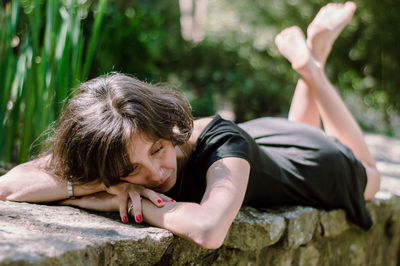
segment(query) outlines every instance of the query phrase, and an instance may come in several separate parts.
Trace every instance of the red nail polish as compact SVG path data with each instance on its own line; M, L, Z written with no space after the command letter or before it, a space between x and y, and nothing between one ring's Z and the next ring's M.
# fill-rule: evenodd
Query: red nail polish
M171 199L171 202L175 202L175 200Z
M126 223L128 222L128 220L126 216L123 217L123 222Z
M163 202L160 200L156 201L160 204Z
M141 215L137 215L136 218L136 220L139 224L142 220L142 216Z

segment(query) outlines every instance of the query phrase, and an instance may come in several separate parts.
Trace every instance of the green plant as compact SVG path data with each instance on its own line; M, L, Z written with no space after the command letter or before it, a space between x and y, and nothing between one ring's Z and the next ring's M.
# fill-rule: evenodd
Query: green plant
M91 5L84 1L73 0L69 1L42 1L38 0L24 1L15 0L0 6L0 77L0 140L0 160L6 162L23 162L29 158L31 145L58 115L62 107L63 102L71 92L70 88L74 87L82 80L86 80L98 41L100 28L107 0L99 0L91 36L87 42L84 37L82 27L82 20L86 17Z

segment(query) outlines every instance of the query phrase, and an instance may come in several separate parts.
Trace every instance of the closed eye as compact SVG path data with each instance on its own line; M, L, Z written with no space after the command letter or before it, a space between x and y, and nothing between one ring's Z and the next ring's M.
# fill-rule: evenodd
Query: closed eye
M158 146L156 150L152 152L152 155L156 154L162 150L164 148L163 145L160 144L159 148Z
M134 166L132 170L129 172L128 176L136 175L138 173L139 167L140 166Z

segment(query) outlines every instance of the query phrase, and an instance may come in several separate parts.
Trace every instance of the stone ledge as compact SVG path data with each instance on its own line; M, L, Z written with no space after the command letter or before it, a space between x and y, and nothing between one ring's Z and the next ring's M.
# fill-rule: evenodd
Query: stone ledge
M144 261L153 264L159 261L174 238L172 234L166 230L153 227L147 227L136 225L125 225L114 219L93 214L71 207L49 206L43 205L0 201L0 265L15 262L26 264L45 263L50 262L63 264L67 262L75 265L82 264L86 265L88 261L97 265L104 264L137 263Z
M375 224L369 233L346 221L344 210L325 211L307 207L294 207L260 211L250 207L243 207L236 218L222 247L217 250L205 250L162 229L132 224L122 224L117 215L111 214L106 217L70 207L64 207L12 202L0 202L0 261L0 265L66 265L118 265L122 264L149 265L169 265L196 264L207 265L206 261L218 264L248 261L259 265L266 256L280 265L289 258L293 258L288 265L292 265L295 257L300 257L304 260L314 259L320 264L320 260L324 255L324 263L332 260L332 255L344 258L359 257L360 262L365 262L368 256L369 242L385 252L376 258L382 259L383 254L393 254L392 262L381 265L396 265L397 259L396 253L400 247L400 196L393 196L389 199L376 199L368 204L368 209L374 214ZM344 245L349 245L349 250L339 249ZM341 246L335 247L333 243L339 241ZM341 252L335 253L334 247ZM379 261L375 262L391 262L386 260Z
M395 265L399 264L400 239L400 175L398 170L400 163L397 151L400 145L397 141L376 136L367 139L369 145L376 149L374 155L378 160L378 166L383 176L381 192L366 205L375 222L371 230L367 232L348 222L343 210L326 211L308 207L284 207L272 210L259 210L249 207L243 207L238 214L222 247L216 250L205 250L181 238L174 236L167 230L130 223L124 224L120 222L118 214L90 213L76 208L0 201L0 265L183 265ZM394 150L391 140L399 144Z

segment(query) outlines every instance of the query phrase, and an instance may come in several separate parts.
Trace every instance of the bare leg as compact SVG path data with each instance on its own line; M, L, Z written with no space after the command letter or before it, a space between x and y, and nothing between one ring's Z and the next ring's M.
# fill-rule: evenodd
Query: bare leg
M303 79L299 79L296 86L295 91L292 98L290 109L289 108L288 120L298 122L306 123L317 128L321 128L321 122L319 112L316 104L312 95L312 92L304 81Z
M293 69L299 73L312 92L316 104L322 119L327 134L335 137L352 149L353 153L357 156L366 168L368 180L366 189L364 195L366 199L371 199L379 189L380 181L379 173L376 168L374 160L368 149L368 147L364 140L363 133L351 114L334 88L327 78L321 66L313 56L308 48L303 34L298 27L292 27L284 30L276 37L275 41L282 55L286 57L291 62Z
M347 2L346 4L328 4L321 9L307 29L307 33L308 37L306 42L314 58L321 66L323 68L325 64L326 60L337 37L343 29L349 22L356 8L355 4L351 2ZM312 92L304 81L300 79L297 84L290 108L288 120L306 123L318 128L320 128L320 117L318 109L313 97Z

